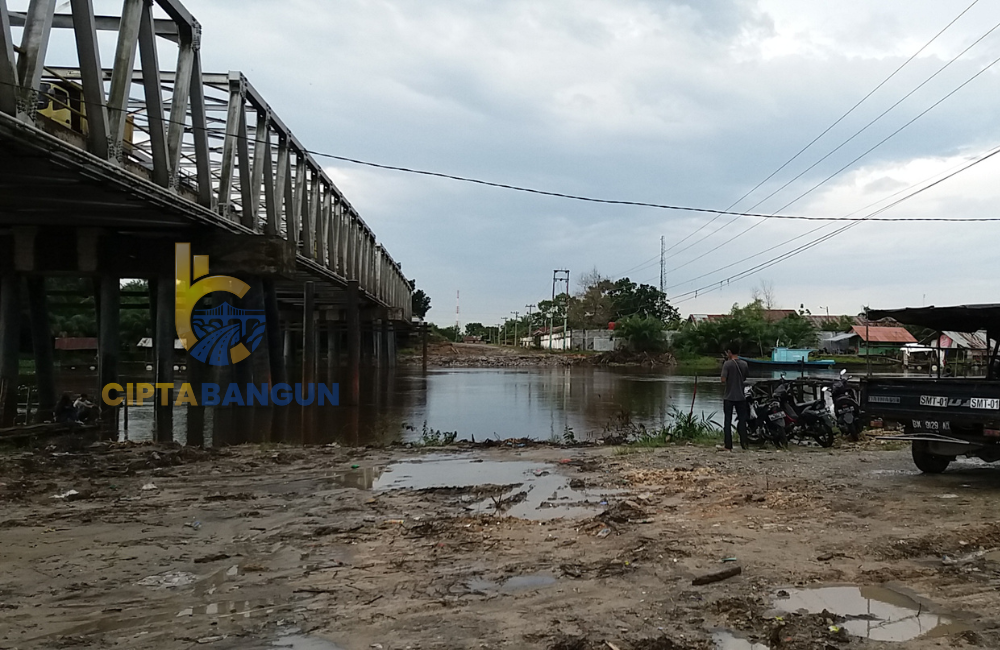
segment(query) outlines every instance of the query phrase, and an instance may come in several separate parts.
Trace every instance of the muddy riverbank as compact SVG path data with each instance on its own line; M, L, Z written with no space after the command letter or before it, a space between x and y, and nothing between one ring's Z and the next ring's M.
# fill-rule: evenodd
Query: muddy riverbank
M935 478L916 474L906 451L872 446L724 454L705 447L677 447L626 455L608 448L529 447L510 449L369 450L326 447L243 446L214 450L126 444L71 451L8 452L0 456L0 648L316 648L349 650L375 648L707 649L1000 647L1000 525L996 521L997 469L966 462ZM715 582L717 572L740 573Z
M534 367L561 367L587 365L596 366L630 366L652 368L668 368L676 365L674 358L670 353L659 354L633 353L622 350L602 353L549 351L530 348L469 343L455 343L446 342L428 345L427 366L438 368L503 368ZM422 349L401 351L399 362L405 365L419 365L423 363Z

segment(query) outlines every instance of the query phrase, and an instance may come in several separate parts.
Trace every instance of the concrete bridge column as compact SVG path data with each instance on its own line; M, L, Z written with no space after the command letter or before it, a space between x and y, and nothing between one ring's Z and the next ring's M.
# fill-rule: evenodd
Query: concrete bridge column
M33 351L34 355L38 396L38 421L51 419L56 402L56 393L53 356L53 345L44 276L30 276L27 282Z
M384 323L386 336L386 367L396 367L396 350L397 344L395 328L391 320L387 319Z
M161 391L159 386L156 392L154 409L157 441L166 442L173 440L173 404L175 392L172 388L174 380L175 314L175 278L171 275L160 278L156 285L156 312L154 326L155 380L158 385L170 385L171 387Z
M289 372L294 365L295 346L293 334L290 326L287 322L283 334L283 356L286 372Z
M120 384L119 375L120 335L120 286L119 277L112 275L103 275L98 280L98 366L99 382L101 391L110 383ZM116 429L116 407L106 405L99 394L102 427ZM152 292L150 296L151 306L154 302ZM109 394L110 399L114 399L117 395Z
M339 338L340 334L337 321L329 320L326 323L327 355L326 360L327 361L326 382L333 383L337 381L337 372L339 365L339 355L340 351Z
M208 365L194 358L188 353L187 360L187 381L190 385L197 402L197 406L189 404L186 408L186 425L187 435L186 444L190 446L204 446L205 438L205 421L206 407L202 405L202 385L211 379Z
M360 379L361 331L359 294L359 284L357 280L348 281L347 294L347 341L348 355L347 392L348 398L347 403L352 406L357 406L360 401Z
M20 299L19 292L19 276L14 274L4 274L0 280L0 428L13 426L15 421L19 375Z
M287 369L283 347L284 343L282 334L280 314L275 286L273 280L263 280L265 318L267 322L266 331L270 372L270 378L272 385L279 383L287 383Z
M315 385L318 365L318 338L315 303L315 283L307 280L304 287L303 328L303 353L301 381L302 385L302 394L305 399L308 395L310 383ZM315 442L316 426L316 406L302 406L302 421L303 439L308 442ZM318 399L314 392L314 399Z

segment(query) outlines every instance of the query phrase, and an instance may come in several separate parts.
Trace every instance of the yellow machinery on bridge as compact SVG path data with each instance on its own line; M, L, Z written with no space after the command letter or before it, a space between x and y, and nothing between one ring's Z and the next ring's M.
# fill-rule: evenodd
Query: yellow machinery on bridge
M84 136L88 136L88 128L86 104L83 98L83 89L79 84L65 79L60 79L56 81L46 81L41 83L36 106L37 114L42 115L52 122ZM126 151L130 150L133 142L134 124L134 119L133 115L128 115L125 122L124 145Z

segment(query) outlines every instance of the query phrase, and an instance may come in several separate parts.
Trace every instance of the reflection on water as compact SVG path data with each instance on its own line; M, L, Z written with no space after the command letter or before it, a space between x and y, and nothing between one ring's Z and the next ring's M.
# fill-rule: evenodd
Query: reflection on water
M470 494L466 509L477 514L493 512L500 506L509 516L535 520L592 516L608 503L607 498L622 493L616 489L587 489L579 479L572 481L553 464L529 461L506 461L485 460L461 454L433 454L420 459L400 461L381 467L361 467L334 474L330 479L340 485L375 491L399 490L454 489L494 486L497 496L475 499Z
M570 434L578 440L594 439L626 422L656 428L669 421L672 410L695 411L721 422L722 386L715 372L698 378L662 369L582 367L557 368L436 369L424 374L418 368L368 369L362 374L360 407L285 407L175 408L172 439L186 444L225 445L252 442L287 442L293 444L330 444L360 445L419 440L424 429L458 432L458 439L521 438L562 440ZM153 406L128 408L128 427L122 412L118 437L134 440L153 439L154 417ZM93 378L76 376L73 391L95 393ZM754 378L778 378L782 371L754 372ZM812 375L833 376L835 371L813 370ZM130 377L122 381L149 381L149 377Z
M817 614L827 611L846 618L841 626L852 635L877 641L906 641L927 635L940 636L964 629L951 618L935 613L911 597L890 588L871 586L829 586L821 587L783 590L779 592L774 603L777 610L783 612L805 611L809 613Z

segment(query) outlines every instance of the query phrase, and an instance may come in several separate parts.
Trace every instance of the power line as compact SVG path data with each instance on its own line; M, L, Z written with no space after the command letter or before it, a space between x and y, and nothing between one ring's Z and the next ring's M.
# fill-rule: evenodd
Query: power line
M832 217L745 212L627 200L609 199L564 193L495 182L476 178L373 162L304 148L303 153L325 158L374 168L446 179L521 192L591 203L644 207L674 211L683 211L765 219L820 221L843 221L852 219L841 217ZM1000 221L1000 218L943 218L909 218L877 219L881 221ZM176 123L182 125L189 131L201 130L210 131L209 127L189 124L185 121L180 121L164 118L160 120L165 124ZM244 133L235 135L236 139L242 139L252 142L256 141ZM7 82L0 82L3 85L21 88L19 85ZM86 100L80 98L79 103L86 104ZM106 108L111 108L106 104L97 104ZM650 260L660 258L658 255ZM42 93L52 97L50 93Z
M946 69L977 44L1000 27L1000 23L997 23L981 37L975 41L920 84L843 142L803 171L753 206L752 210L779 192L824 161L874 124L884 116L912 95ZM949 97L995 64L995 61L927 109L905 124L884 140L861 156L866 155L914 121ZM806 194L812 191L815 187L809 190ZM853 161L848 166L859 159Z
M955 88L940 99L887 136L863 153L779 209L778 212L787 208L841 173L897 135L916 121L949 98L998 63L1000 63L1000 58L997 58L974 75ZM748 227L711 249L671 269L668 273L681 269L702 259L766 222L762 220ZM918 218L882 219L841 217L829 219L829 221L886 221L903 220L910 221L923 219ZM711 234L718 232L733 222L734 218ZM926 220L936 219L947 219L945 218L931 217ZM1000 27L999 23L994 29Z
M667 290L677 288L727 269L754 258L780 248L785 245L828 227L828 223L806 231L806 232L732 263L714 270L676 284L668 286ZM901 189L885 197L858 209L848 215L853 215L872 208L885 201L922 185L934 179L942 173L947 174L960 168L965 168L970 161L966 161L953 166L943 172L937 173L925 178L918 182ZM988 157L996 153L1000 153L1000 145L990 150L982 156ZM978 160L978 155L971 160Z
M910 193L858 220L853 221L831 232L755 266L722 280L679 295L674 300L675 304L696 298L699 294L717 290L735 280L739 280L752 275L814 247L860 224L864 221L879 221L873 217L886 211L905 201L934 187L975 166L995 156L1000 153L1000 146L980 157L968 163L962 167L929 184Z
M905 61L849 109L810 141L795 154L730 205L726 210L730 210L797 159L814 144L858 108L936 40L956 22L977 4L979 0L975 0ZM666 250L667 253L719 219L722 215L718 215Z

